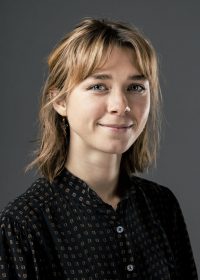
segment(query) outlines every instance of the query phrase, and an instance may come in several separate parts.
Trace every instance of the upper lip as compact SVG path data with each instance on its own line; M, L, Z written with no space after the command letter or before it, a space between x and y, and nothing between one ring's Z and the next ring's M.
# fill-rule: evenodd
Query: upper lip
M99 123L99 125L110 127L115 128L127 128L133 126L133 122L132 124L105 124Z

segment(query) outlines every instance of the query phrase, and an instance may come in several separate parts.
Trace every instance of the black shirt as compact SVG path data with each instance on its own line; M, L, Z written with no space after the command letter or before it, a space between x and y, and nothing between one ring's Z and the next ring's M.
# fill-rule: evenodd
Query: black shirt
M39 178L26 192L11 203L2 211L0 218L1 229L0 238L0 279L22 279L73 280L77 279L88 280L112 279L119 280L126 279L149 280L185 280L192 280L197 279L197 274L186 226L178 203L172 192L167 188L141 178L121 176L119 187L123 189L122 198L115 210L101 199L87 184L64 169L51 185L45 178Z

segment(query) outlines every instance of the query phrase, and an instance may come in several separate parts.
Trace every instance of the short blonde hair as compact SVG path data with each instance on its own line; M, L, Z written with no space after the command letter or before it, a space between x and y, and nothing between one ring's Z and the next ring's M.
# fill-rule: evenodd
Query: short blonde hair
M70 128L66 132L63 129L62 117L53 109L53 102L57 99L67 98L68 94L72 91L74 87L89 76L105 62L114 46L122 47L127 47L132 50L140 72L149 80L151 101L149 116L144 130L135 142L122 156L121 166L128 174L138 172L142 172L149 167L151 163L155 161L158 147L159 137L159 96L158 65L155 50L151 44L138 29L127 24L103 19L96 19L88 18L81 21L75 28L75 29L64 37L50 54L48 58L49 73L43 90L40 113L40 129L39 146L36 152L36 158L28 165L27 170L36 165L39 171L51 182L64 168L68 153ZM52 100L50 97L51 91L57 89L58 95Z

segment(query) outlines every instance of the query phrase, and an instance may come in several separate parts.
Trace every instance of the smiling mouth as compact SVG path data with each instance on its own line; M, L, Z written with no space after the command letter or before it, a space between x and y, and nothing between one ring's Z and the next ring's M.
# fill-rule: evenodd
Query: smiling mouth
M99 123L98 125L109 128L117 130L123 130L128 129L134 126L136 125L134 124L129 125L123 124L125 125L121 124L123 125L109 124L101 124Z

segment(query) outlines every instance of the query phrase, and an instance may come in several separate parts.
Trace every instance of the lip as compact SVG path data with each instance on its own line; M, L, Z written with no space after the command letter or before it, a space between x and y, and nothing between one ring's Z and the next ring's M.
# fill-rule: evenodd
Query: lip
M121 129L128 129L134 126L134 124L103 124L99 123L98 125L105 127L109 127L108 128L120 130Z

